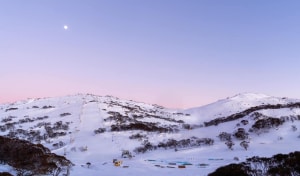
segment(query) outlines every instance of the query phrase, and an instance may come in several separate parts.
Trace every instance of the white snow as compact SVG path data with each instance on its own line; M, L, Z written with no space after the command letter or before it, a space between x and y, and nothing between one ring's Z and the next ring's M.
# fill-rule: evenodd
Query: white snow
M202 123L202 122L211 120L219 117L223 117L243 111L251 107L260 105L269 104L275 105L276 104L285 104L300 101L296 99L281 98L275 97L274 97L262 94L248 93L243 93L245 94L240 94L220 100L214 103L209 104L201 107L192 108L184 110L183 112L186 113L192 114L192 116L188 119L186 119L192 123Z
M163 176L167 175L180 176L184 175L189 176L206 175L221 166L231 163L237 162L232 158L237 157L242 161L249 157L256 156L271 156L278 153L287 153L299 150L299 130L293 132L291 126L294 125L300 129L300 121L289 121L280 126L276 129L271 129L266 133L258 135L254 133L250 133L250 146L247 151L238 144L242 141L233 140L235 143L233 152L217 137L220 132L227 132L231 133L242 127L248 130L253 123L251 118L247 116L239 120L223 123L216 126L205 127L188 130L180 128L180 131L176 133L168 133L146 132L138 130L131 131L115 132L110 132L110 126L113 122L105 122L104 119L110 116L109 111L115 111L125 116L130 113L138 115L146 113L150 115L137 120L148 122L154 122L163 125L172 125L176 123L161 119L151 117L151 115L157 115L167 118L172 118L178 120L183 120L187 123L195 125L199 125L206 121L240 112L250 107L266 104L286 104L292 102L300 102L300 100L284 98L278 98L261 94L246 93L227 98L205 106L184 110L178 110L162 108L156 106L138 102L123 100L109 96L104 96L86 95L82 94L70 96L52 98L32 99L21 101L11 104L6 104L0 105L0 121L10 116L14 117L10 122L17 122L22 119L48 116L48 118L31 122L18 124L14 127L17 129L32 130L40 130L43 134L45 129L35 126L41 122L49 122L52 124L59 121L65 123L70 122L67 135L54 138L47 142L42 141L42 144L49 148L55 153L60 155L64 155L75 164L71 172L71 176L79 176L83 175L87 176L104 175L108 176L123 175ZM199 138L210 138L214 139L214 145L180 150L176 152L172 149L158 149L154 151L149 151L144 154L137 154L131 159L121 157L122 150L127 150L132 151L137 147L141 145L141 141L129 139L129 136L138 133L147 135L149 142L155 144L171 138L178 140L185 139L195 136ZM259 112L265 115L279 118L283 116L295 116L300 115L300 109L296 108L292 109L284 108L273 110L260 110ZM112 164L113 159L123 160L122 166L128 166L128 168L116 167ZM8 165L0 165L0 172L9 171L7 172L15 173ZM192 164L183 169L176 168L179 162L187 162ZM249 124L238 127L237 124L243 119L249 120ZM107 130L105 133L95 134L94 129L103 128ZM62 141L67 145L59 148L53 146L53 144ZM8 131L0 131L0 135L5 135L9 132ZM172 166L168 163L176 163L175 168L167 168ZM51 108L43 109L43 106L54 106ZM72 115L62 116L60 115L64 113L69 113ZM91 166L88 168L86 162L90 162ZM19 108L15 110L6 110L10 108ZM0 122L1 126L6 122ZM33 108L33 106L38 106L38 108ZM184 114L175 114L179 112Z

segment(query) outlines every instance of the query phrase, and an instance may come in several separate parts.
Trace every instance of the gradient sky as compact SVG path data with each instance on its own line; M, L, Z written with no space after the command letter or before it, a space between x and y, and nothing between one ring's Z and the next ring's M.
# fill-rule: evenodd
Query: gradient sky
M60 0L43 1L39 0L2 0L0 6L0 102L10 102L26 98L59 96L80 93L91 93L99 95L112 95L122 98L158 104L168 107L188 108L202 105L243 92L254 92L287 97L300 98L300 13L300 1L296 0L193 0ZM69 29L64 31L64 25L68 25Z

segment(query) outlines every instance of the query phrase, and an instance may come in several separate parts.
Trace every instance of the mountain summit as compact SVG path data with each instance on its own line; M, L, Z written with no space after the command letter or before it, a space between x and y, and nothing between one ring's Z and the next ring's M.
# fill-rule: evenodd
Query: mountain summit
M206 105L199 107L187 109L184 112L192 114L197 117L199 117L196 119L200 122L204 120L211 120L215 118L226 116L243 111L249 108L261 105L268 104L273 104L271 105L280 104L287 104L292 102L296 102L300 101L300 100L294 99L290 99L283 97L277 97L269 96L264 94L250 93L241 93L243 94L238 94L234 96L219 100L219 101Z

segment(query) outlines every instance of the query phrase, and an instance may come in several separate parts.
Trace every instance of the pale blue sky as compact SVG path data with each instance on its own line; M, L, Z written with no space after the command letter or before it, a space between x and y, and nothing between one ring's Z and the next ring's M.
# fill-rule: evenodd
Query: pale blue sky
M78 93L92 93L100 95L110 94L122 98L159 104L169 107L191 107L205 104L242 92L258 92L276 96L285 96L300 98L300 84L298 80L300 61L300 1L260 0L180 0L74 0L53 0L49 1L29 0L11 1L0 1L0 59L1 63L0 76L0 92L1 102L7 102L32 97L57 96ZM68 31L63 29L63 25L69 25Z

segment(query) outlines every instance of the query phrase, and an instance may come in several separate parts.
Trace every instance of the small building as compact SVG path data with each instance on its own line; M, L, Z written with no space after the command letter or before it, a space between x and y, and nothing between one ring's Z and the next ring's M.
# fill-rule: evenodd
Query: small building
M122 161L121 160L117 160L119 161L114 162L114 166L118 167L122 165Z

